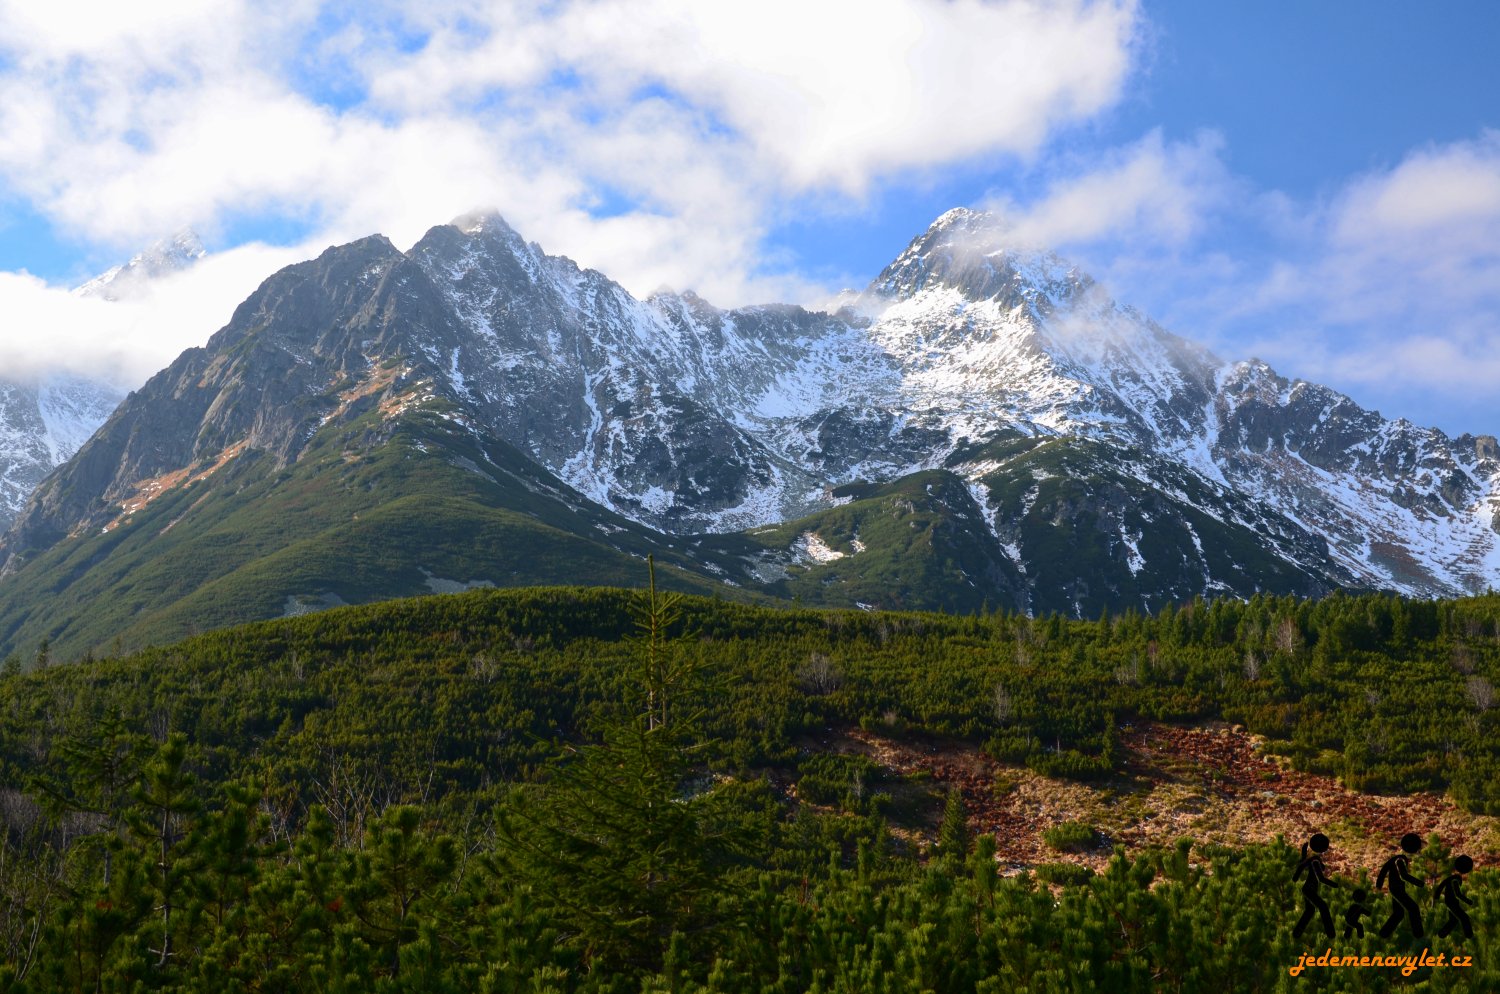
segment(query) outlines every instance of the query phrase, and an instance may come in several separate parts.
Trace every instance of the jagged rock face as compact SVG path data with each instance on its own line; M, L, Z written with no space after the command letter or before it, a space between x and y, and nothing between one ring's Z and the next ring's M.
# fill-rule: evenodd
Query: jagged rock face
M1217 406L1220 428L1212 451L1228 482L1243 492L1280 507L1329 540L1331 558L1365 585L1436 595L1481 590L1495 583L1500 563L1494 520L1500 505L1500 461L1477 445L1457 443L1435 429L1420 428L1404 420L1387 421L1326 387L1281 378L1262 363L1239 363L1227 371Z
M1321 386L1284 380L1258 361L1231 365L1113 301L1090 279L1051 255L1009 249L994 218L962 209L942 216L838 315L779 305L722 311L688 292L637 299L604 276L530 245L494 214L436 227L405 254L378 235L328 252L269 278L204 349L190 350L138 392L34 499L4 547L19 557L83 529L107 527L150 493L252 450L288 466L321 428L376 409L391 416L423 404L521 450L593 502L666 533L727 532L774 524L828 508L832 488L858 481L895 481L938 468L963 500L934 497L980 559L961 569L964 584L993 586L998 602L1078 612L1264 589L1317 593L1339 586L1372 586L1416 594L1453 594L1500 581L1500 456L1492 437L1454 439L1380 416Z
M1094 287L1092 279L1052 254L1005 248L1007 229L991 214L959 208L945 214L876 277L867 293L889 299L910 299L932 289L957 290L970 300L991 300L1006 309L1024 309L1042 317Z
M120 392L105 384L71 376L58 375L0 382L0 533L9 527L29 497L47 474L71 457L108 416L120 399Z
M642 303L596 272L581 270L568 259L548 257L491 215L432 230L409 254L446 293L449 307L470 329L459 340L416 344L422 355L440 371L445 384L495 432L522 448L592 499L659 527L682 530L763 523L780 513L779 505L759 508L757 496L792 485L813 485L741 424L734 415L746 388L773 381L787 345L800 330L829 320L792 307L724 315L694 297L659 296Z
M326 252L320 259L290 267L271 277L237 309L229 325L214 335L206 347L190 349L129 397L78 453L34 497L5 540L8 551L43 548L70 534L106 526L133 501L177 475L248 449L272 453L280 464L289 462L339 400L338 387L352 367L363 375L370 363L361 350L382 345L378 290L385 272L404 263L413 275L421 275L387 240L377 237Z
M875 281L867 295L893 300L875 319L871 331L900 360L908 387L922 389L930 410L950 412L942 419L951 438L984 436L983 420L1029 431L1106 442L1121 462L1130 449L1151 454L1156 465L1133 470L1154 489L1180 490L1168 470L1185 470L1202 486L1193 505L1261 535L1288 562L1332 585L1372 586L1421 595L1450 594L1485 588L1500 579L1500 550L1495 527L1500 508L1500 458L1483 444L1381 417L1326 387L1284 380L1258 361L1231 365L1106 298L1093 283L1051 256L1010 252L994 219L961 209L944 216ZM1229 583L1222 570L1205 573L1202 590L1244 590L1244 582ZM1123 536L1132 529L1124 514L1108 515ZM1172 570L1174 557L1168 555L1144 568ZM965 423L954 411L986 413ZM979 465L957 468L974 476Z
M118 405L125 392L105 380L59 370L24 376L0 375L0 535L8 529L45 476L73 456ZM113 301L138 293L152 281L188 267L204 256L204 249L196 234L187 229L168 239L159 241L128 261L75 288L73 294Z

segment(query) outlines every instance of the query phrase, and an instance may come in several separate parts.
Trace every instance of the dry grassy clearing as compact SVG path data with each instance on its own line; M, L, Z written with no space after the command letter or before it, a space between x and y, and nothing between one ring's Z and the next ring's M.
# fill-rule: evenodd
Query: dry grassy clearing
M892 739L854 727L829 742L829 749L865 754L893 772L908 777L930 774L933 784L943 790L956 785L965 800L972 830L996 835L998 859L1014 868L1064 860L1102 869L1117 844L1132 852L1149 845L1169 846L1184 835L1200 842L1235 846L1283 837L1295 846L1319 830L1333 839L1327 862L1336 873L1378 867L1404 832L1437 833L1454 853L1466 852L1482 865L1500 861L1500 818L1464 813L1440 794L1422 793L1394 798L1351 792L1333 778L1294 771L1276 757L1264 756L1259 738L1229 725L1185 729L1151 722L1130 727L1120 737L1127 754L1126 774L1094 785L1046 778L1025 768L996 763L971 744L915 738ZM1084 822L1099 830L1095 845L1078 852L1060 853L1043 842L1043 831L1065 821Z

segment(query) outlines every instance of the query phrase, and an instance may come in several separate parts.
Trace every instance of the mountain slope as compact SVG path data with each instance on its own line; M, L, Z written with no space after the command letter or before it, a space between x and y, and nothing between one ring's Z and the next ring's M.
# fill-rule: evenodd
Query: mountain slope
M129 646L251 619L289 615L327 606L483 586L562 582L584 573L602 583L623 583L639 573L638 557L654 552L662 562L668 585L707 592L711 587L671 566L681 557L636 525L590 508L502 442L483 442L457 428L439 407L386 420L374 408L320 434L295 463L278 469L271 454L250 451L161 494L97 531L57 544L19 574L56 583L44 600L0 600L0 631L12 645L33 645L48 637L61 653L108 649L117 637Z
M709 585L669 568L678 556L659 535L590 504L506 443L475 429L468 413L435 393L431 367L401 357L444 330L423 273L382 239L368 239L280 273L253 295L205 348L190 350L128 399L82 450L43 487L6 541L8 578L0 604L0 639L13 646L50 639L62 650L98 649L120 636L126 643L318 606L429 592L472 584L560 582L583 570L600 582L622 582L637 572L636 558L654 552L667 564L669 583L705 591ZM15 596L44 588L46 598Z
M124 396L124 391L101 379L57 370L39 375L0 375L0 534L10 526L43 478L73 455L105 420ZM114 301L139 292L149 281L189 267L204 255L204 248L194 232L184 231L170 239L160 241L128 260L74 289L73 294Z
M1108 299L1093 283L1052 257L1003 249L1004 231L990 216L959 210L944 216L874 283L871 293L893 301L872 329L894 352L904 347L903 367L936 411L976 411L1033 433L1092 439L1152 454L1163 470L1142 468L1147 485L1163 486L1165 466L1174 466L1218 501L1241 507L1226 520L1261 532L1267 515L1288 521L1300 535L1288 545L1275 527L1268 534L1279 556L1334 583L1388 588L1425 596L1484 588L1500 578L1500 454L1492 436L1448 438L1442 432L1384 419L1325 387L1282 379L1260 362L1229 364ZM950 437L984 427L950 414L946 425Z
M0 380L0 532L9 527L24 507L26 501L47 474L70 458L104 421L122 397L118 391L104 383L64 374Z
M1458 592L1500 580L1500 448L1489 436L1455 438L1371 413L1326 388L1282 379L1260 362L1229 364L1108 298L1089 278L1050 255L1012 250L994 217L960 209L941 217L837 315L778 305L721 311L691 294L661 293L640 301L605 277L527 243L496 215L475 215L433 229L407 253L374 235L273 274L202 348L189 350L137 392L34 496L0 547L0 644L14 648L50 637L78 649L98 645L114 624L134 639L350 600L368 600L432 589L428 581L524 583L613 576L634 556L655 553L683 586L835 604L970 610L988 605L1085 615L1207 596L1375 587L1422 595Z
M1007 432L1095 439L1148 451L1196 476L1220 503L1258 505L1232 519L1237 526L1258 529L1266 516L1290 512L1301 535L1278 545L1278 554L1336 584L1388 587L1416 594L1450 594L1487 585L1500 575L1500 461L1490 437L1449 440L1442 433L1384 419L1323 387L1279 381L1263 363L1229 364L1109 299L1093 282L1051 255L1006 250L1004 229L989 215L960 210L945 215L877 277L853 311L831 317L789 308L716 309L694 296L663 294L639 302L602 276L540 252L491 215L433 231L413 251L486 346L450 352L454 383L506 408L495 429L590 497L628 516L671 531L732 530L815 510L822 486L894 478L944 463L957 448ZM959 470L975 480L983 466Z

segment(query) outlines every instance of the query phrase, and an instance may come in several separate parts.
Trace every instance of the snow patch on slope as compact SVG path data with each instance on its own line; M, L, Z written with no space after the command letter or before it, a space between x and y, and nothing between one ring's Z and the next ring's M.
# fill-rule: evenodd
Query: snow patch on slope
M791 547L796 561L807 563L824 564L845 558L846 553L832 548L816 532L808 531L798 536Z

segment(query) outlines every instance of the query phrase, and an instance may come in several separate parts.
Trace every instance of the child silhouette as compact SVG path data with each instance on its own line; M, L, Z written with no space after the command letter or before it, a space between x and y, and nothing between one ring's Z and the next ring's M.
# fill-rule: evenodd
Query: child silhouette
M1473 904L1473 902L1462 894L1460 888L1465 875L1473 870L1473 861L1468 855L1461 855L1455 861L1454 872L1441 883L1434 895L1435 901L1440 898L1448 909L1450 914L1447 921L1437 934L1441 937L1447 937L1456 926L1461 926L1465 938L1472 938L1473 934L1471 921L1459 903Z
M1334 935L1334 929L1328 905L1319 895L1319 883L1334 886L1334 882L1326 876L1321 856L1329 847L1329 839L1325 834L1317 833L1302 848L1302 859L1294 873L1294 882L1306 872L1307 876L1302 888L1305 901L1305 909L1294 930L1294 936L1299 937L1310 922L1316 910L1320 917L1323 931L1331 939ZM1310 847L1314 855L1307 855Z
M1362 905L1368 893L1363 889L1356 889L1353 894L1353 902L1343 915L1346 926L1343 937L1347 939L1357 933L1358 938L1363 938L1365 933L1363 925L1359 918L1373 914L1371 909Z
M1414 833L1408 833L1399 841L1402 852L1391 857L1383 865L1376 880L1376 889L1387 884L1392 898L1396 903L1396 908L1379 933L1381 937L1389 937L1404 917L1408 919L1414 937L1421 937L1424 933L1418 906L1406 892L1406 883L1420 887L1424 886L1422 882L1409 874L1410 857L1422 849L1422 839Z

